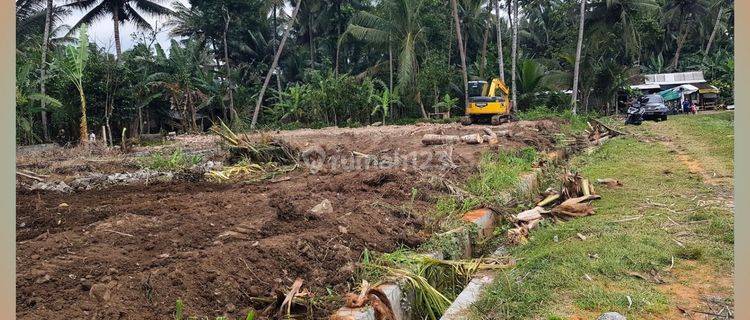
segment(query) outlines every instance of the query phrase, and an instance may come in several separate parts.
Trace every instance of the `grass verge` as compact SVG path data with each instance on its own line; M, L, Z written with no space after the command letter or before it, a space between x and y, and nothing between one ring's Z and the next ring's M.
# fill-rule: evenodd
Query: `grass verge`
M177 171L189 168L199 163L203 160L201 156L195 155L190 155L186 153L181 149L177 148L170 154L155 153L148 156L143 157L138 160L139 165L143 168L159 171Z
M706 200L712 198L712 190L702 183L700 176L688 172L663 145L656 143L643 143L630 138L618 138L608 143L592 155L575 158L571 166L590 179L612 177L625 183L622 188L610 189L600 186L596 189L603 198L595 203L597 214L563 223L544 225L533 232L528 244L511 248L510 253L519 260L517 268L502 273L479 302L474 305L474 317L491 319L568 318L575 316L594 319L600 312L617 311L631 318L650 318L673 311L674 296L658 281L679 282L679 272L696 268L713 270L705 274L728 275L733 267L733 221L731 213L724 207ZM697 279L686 282L688 287L700 281L709 279ZM586 240L578 238L579 232Z

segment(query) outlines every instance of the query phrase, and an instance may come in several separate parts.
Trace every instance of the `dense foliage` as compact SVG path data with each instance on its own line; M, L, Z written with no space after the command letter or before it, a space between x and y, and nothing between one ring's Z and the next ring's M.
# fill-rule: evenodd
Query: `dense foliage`
M165 131L202 131L219 117L239 129L247 127L267 73L286 30L290 32L261 105L260 126L354 126L379 121L389 123L427 116L434 112L462 113L464 89L452 9L449 0L318 1L302 0L297 17L291 17L295 1L273 0L190 0L189 6L176 3L168 9L153 0L118 1L119 10L99 10L109 1L77 1L51 7L49 41L44 41L47 12L52 1L17 0L17 142L26 144L49 140L69 141L79 139L83 109L86 113L88 130L100 136L103 127L110 140L118 140L123 127L132 135ZM733 2L726 0L589 0L586 4L578 100L580 112L614 112L619 91L644 73L703 70L708 80L722 89L722 98L730 103L734 73ZM519 110L543 107L559 111L569 109L572 84L579 25L579 2L558 0L456 0L469 80L497 77L501 69L510 86L512 40L508 6L519 1L517 80ZM138 44L117 54L91 43L79 86L64 74L65 53L76 47L80 26L99 18L118 23L135 23L142 31L129 36ZM87 13L72 29L59 23L71 8L85 8ZM166 26L151 26L141 18L146 14L165 14L171 22ZM170 32L174 37L168 49L155 42L158 32ZM497 27L502 38L503 69L498 64Z

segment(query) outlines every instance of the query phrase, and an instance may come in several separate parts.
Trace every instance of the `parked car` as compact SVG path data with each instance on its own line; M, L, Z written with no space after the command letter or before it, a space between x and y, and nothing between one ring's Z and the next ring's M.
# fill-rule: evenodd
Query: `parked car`
M657 94L651 94L642 97L638 100L639 104L644 108L644 113L643 115L644 119L653 119L658 121L662 121L667 120L668 115L670 112L669 108L666 106L663 97Z

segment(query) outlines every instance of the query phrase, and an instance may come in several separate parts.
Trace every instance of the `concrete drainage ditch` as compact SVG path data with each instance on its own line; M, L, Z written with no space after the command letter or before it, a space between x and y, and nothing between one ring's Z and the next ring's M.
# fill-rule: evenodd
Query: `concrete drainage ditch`
M482 208L469 211L462 216L462 220L467 221L470 228L474 228L477 232L467 232L466 226L451 230L442 234L452 237L454 243L463 244L462 253L459 258L470 258L474 252L473 243L480 243L492 236L494 229L499 223L494 210L487 208ZM441 320L455 320L467 318L471 307L480 297L485 288L494 281L497 271L487 270L477 272L466 284L462 290L442 315ZM393 282L381 284L377 288L387 296L391 304L396 320L407 320L412 319L412 309L414 293L409 291L406 286ZM533 198L539 189L544 172L544 168L536 168L531 172L520 177L515 189L515 195L522 198ZM370 306L355 308L341 307L329 318L333 320L376 320L375 310ZM558 166L567 161L568 155L564 149L547 154L547 163ZM507 256L506 248L501 245L489 256L494 257ZM443 259L443 252L433 252L427 254ZM589 154L602 144L598 144L586 150ZM506 198L511 200L511 195L509 191Z

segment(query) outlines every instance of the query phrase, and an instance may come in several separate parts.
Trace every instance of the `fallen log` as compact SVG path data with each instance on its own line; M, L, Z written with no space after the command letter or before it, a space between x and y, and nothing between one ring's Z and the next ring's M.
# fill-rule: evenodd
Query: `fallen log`
M515 217L517 221L528 222L542 218L542 214L544 213L548 213L550 211L545 210L542 206L538 206L537 207L524 211L516 215L516 217Z
M593 200L602 198L601 196L595 195L589 195L587 196L578 197L574 198L570 198L566 200L556 207L552 208L551 212L556 216L579 217L591 215L594 213L594 209L592 205L588 203L583 203L586 201Z
M16 171L16 174L21 176L24 177L32 179L43 183L44 179L28 174L27 174L20 172Z
M537 207L543 207L555 201L560 198L560 194L556 193L555 194L551 194L537 204Z
M589 196L592 194L590 190L590 184L588 179L582 179L582 186L583 196Z
M471 134L467 135L461 136L461 141L467 144L480 144L484 141L481 135L479 134Z
M449 144L456 143L461 141L461 137L454 135L447 135L429 134L425 134L422 139L422 143L425 145L436 145Z
M595 119L591 119L600 126L617 135L624 135L626 134L622 132L614 129L610 127Z
M489 143L491 145L495 145L499 143L499 140L497 134L490 129L488 128L484 128L485 135L483 135L483 139Z

